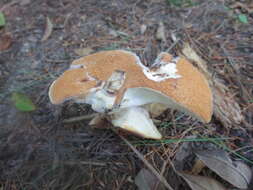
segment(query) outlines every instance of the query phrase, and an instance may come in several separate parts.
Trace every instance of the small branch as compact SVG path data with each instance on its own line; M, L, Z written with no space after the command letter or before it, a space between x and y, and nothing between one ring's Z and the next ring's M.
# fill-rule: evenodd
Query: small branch
M101 166L105 166L108 164L106 163L100 162L86 161L79 161L81 162L75 161L77 162L73 161L66 161L68 162L63 162L64 164L73 165L79 164L84 165L90 165Z
M97 113L93 113L93 114L81 116L73 117L68 119L64 119L63 122L64 124L69 123L80 122L78 121L88 120L93 118L99 114Z
M93 118L99 114L100 113L93 113L93 114L81 116L74 117L66 119L63 120L63 123L66 124L70 123L79 122L84 120L88 120ZM156 119L152 119L155 124L157 124L161 123L161 121Z
M154 167L150 164L138 150L123 137L124 136L119 135L121 138L133 151L144 163L159 180L163 185L164 183L164 186L170 190L173 190L173 188L169 185L167 181L162 175L158 173Z

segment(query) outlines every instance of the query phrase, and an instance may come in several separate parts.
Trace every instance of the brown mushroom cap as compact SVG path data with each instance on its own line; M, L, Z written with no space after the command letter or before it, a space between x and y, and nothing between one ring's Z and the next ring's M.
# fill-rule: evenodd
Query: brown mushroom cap
M104 51L87 56L74 61L71 65L71 69L67 71L62 75L51 85L49 93L50 99L52 103L57 104L72 98L82 98L93 89L97 87L102 81L106 81L112 74L115 70L119 70L125 72L125 78L124 83L116 95L116 104L120 104L127 90L133 88L141 88L150 89L169 98L170 101L177 104L175 107L194 116L205 122L209 122L212 115L212 94L207 81L203 74L196 69L190 62L185 59L181 58L174 64L176 64L177 74L181 76L178 78L170 78L158 82L147 78L143 71L144 66L140 62L139 58L134 54L130 52L119 50L112 51ZM162 53L160 60L161 62L169 64L172 59L171 55L167 53Z
M65 71L60 77L51 84L49 91L49 95L50 101L54 104L59 104L66 100L73 98L80 98L85 96L90 89L96 85L96 81L94 80L90 80L86 75L86 71L80 68L76 69L73 69Z

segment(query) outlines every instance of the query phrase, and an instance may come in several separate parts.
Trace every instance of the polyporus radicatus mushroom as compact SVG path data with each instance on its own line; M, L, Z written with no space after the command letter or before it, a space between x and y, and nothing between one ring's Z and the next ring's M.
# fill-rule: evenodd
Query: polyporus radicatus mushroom
M104 51L90 55L84 57L74 61L71 65L69 70L65 71L59 78L52 83L49 90L49 95L50 99L53 104L59 104L67 100L72 99L81 102L90 104L95 111L99 112L108 112L108 115L113 125L134 133L146 138L161 139L161 135L149 117L149 114L155 112L150 105L156 104L163 105L162 110L169 108L177 109L197 118L203 122L209 122L212 115L212 94L207 81L202 73L184 58L173 58L169 53L161 53L150 68L143 65L140 61L139 57L133 53L121 50L116 50L112 51Z

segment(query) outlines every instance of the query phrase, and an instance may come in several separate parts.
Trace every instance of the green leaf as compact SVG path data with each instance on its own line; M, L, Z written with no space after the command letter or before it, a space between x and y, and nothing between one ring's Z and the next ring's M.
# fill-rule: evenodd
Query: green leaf
M28 96L22 93L17 92L13 92L15 93L12 93L12 101L13 101L16 108L20 111L29 112L29 111L33 111L37 108L36 107Z
M238 18L241 23L248 24L248 19L246 15L244 14L240 14L239 13Z
M0 27L4 26L6 22L5 23L5 18L3 13L1 11L0 13Z

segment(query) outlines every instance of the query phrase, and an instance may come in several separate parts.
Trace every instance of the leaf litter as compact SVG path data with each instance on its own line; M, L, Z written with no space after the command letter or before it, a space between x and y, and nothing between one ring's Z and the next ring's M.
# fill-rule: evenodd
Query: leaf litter
M206 150L208 151L196 151L195 153L200 160L211 170L213 171L225 180L233 185L238 188L243 189L247 189L252 177L252 173L250 168L247 165L240 161L234 161L234 163L226 152L222 150L218 150L210 151Z

